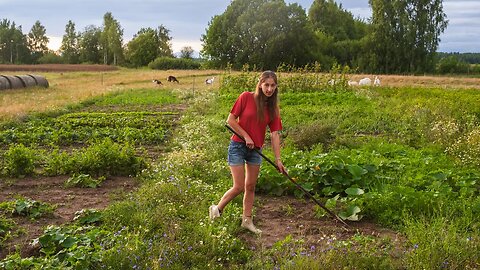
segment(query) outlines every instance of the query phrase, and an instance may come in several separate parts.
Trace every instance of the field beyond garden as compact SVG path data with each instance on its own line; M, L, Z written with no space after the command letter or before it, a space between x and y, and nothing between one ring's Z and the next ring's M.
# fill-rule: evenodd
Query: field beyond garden
M343 227L267 163L262 165L254 211L254 221L265 233L256 236L240 228L241 198L237 198L228 206L220 219L213 222L208 221L208 206L217 201L230 186L231 180L225 158L230 133L224 127L225 120L236 97L243 91L253 91L259 72L199 71L106 70L77 70L73 71L20 69L1 72L7 75L38 74L46 77L51 87L7 90L0 93L0 269L314 269L480 269L480 78L409 76L380 76L381 86L349 87L347 80L358 80L368 75L351 75L335 69L330 73L317 73L301 70L294 72L279 72L280 104L284 129L282 133L282 158L290 174L296 181L349 224L348 228ZM166 82L169 75L177 76L179 83ZM272 157L267 138L264 154ZM204 80L213 77L214 85L205 85ZM161 79L162 85L153 84L152 79Z

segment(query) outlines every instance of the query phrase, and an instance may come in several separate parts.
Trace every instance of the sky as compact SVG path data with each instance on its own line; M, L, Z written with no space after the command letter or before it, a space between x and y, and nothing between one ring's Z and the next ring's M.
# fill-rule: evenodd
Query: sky
M173 52L179 52L184 46L190 46L197 52L202 49L201 35L205 33L209 23L213 16L222 14L230 3L230 0L81 0L0 0L0 19L7 19L21 27L24 34L28 33L37 20L46 28L47 35L50 39L49 47L54 50L60 47L62 37L65 33L65 27L70 19L75 24L76 32L83 31L88 25L102 26L104 13L110 12L124 30L124 41L128 42L142 28L150 27L155 29L162 24L170 30ZM480 0L444 0L443 5L449 24L446 30L440 37L439 52L480 52ZM368 4L368 0L337 0L336 2L355 16L368 20L371 16L371 10ZM286 4L298 2L307 12L314 0L285 0Z

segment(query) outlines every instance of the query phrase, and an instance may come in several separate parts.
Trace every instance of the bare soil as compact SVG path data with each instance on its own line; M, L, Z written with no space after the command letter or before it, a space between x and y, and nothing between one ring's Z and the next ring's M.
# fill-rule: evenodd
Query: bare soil
M83 209L103 209L116 200L122 199L129 192L139 186L135 179L126 177L112 177L104 181L100 187L96 188L68 188L64 187L64 183L69 176L58 176L56 177L36 177L20 179L15 179L14 183L6 183L6 181L0 181L0 202L14 200L16 196L20 196L56 206L53 214L34 220L20 216L14 216L13 218L17 225L16 232L19 236L14 236L5 243L5 246L0 249L0 259L5 258L9 254L14 253L16 249L20 250L21 255L27 257L38 253L38 249L31 246L30 244L32 240L40 236L48 225L59 225L68 223L72 221L76 212Z
M335 241L347 240L356 235L367 237L372 237L378 240L387 240L395 247L393 252L398 253L405 239L398 233L392 230L380 227L372 222L364 220L357 222L348 222L349 227L346 227L332 217L327 215L321 218L315 217L314 202L286 196L280 197L275 197L263 195L256 198L257 204L254 222L258 228L262 230L262 234L258 236L246 230L240 231L240 238L244 240L250 249L266 249L270 248L277 242L283 240L290 234L293 240L299 240L302 246L307 250L326 250L331 249Z

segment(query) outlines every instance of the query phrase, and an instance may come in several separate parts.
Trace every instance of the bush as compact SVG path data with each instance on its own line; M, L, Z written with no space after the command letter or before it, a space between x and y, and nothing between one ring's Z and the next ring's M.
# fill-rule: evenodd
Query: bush
M444 58L440 60L437 66L437 72L441 74L446 74L461 73L465 74L468 73L469 67L469 65L465 62L460 60L453 56L449 56L451 57Z
M464 164L476 166L480 166L480 128L477 128L461 137L455 142L451 145L447 147L446 152L454 156Z
M39 64L63 64L65 63L64 58L54 53L47 53L38 59Z
M148 64L148 67L152 69L162 70L175 69L199 69L201 65L200 63L194 60L190 59L181 58L163 57L159 57L153 61Z
M147 167L146 161L142 158L135 156L135 150L130 144L122 145L118 144L109 139L107 139L85 149L85 151L75 153L73 159L69 161L76 165L72 172L77 173L87 174L95 176L135 176Z
M33 173L35 168L36 154L36 150L28 148L22 144L18 144L10 147L4 154L4 170L6 174L11 177L22 177L34 174Z
M326 125L318 122L315 122L308 125L298 127L293 132L289 133L289 137L293 140L293 142L297 148L302 149L311 149L314 145L318 144L322 144L323 148L326 149L334 139L334 127L330 125Z

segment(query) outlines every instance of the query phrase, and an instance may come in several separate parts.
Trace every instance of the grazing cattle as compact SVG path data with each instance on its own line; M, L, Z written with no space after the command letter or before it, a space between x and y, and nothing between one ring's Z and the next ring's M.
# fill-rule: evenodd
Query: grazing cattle
M210 85L208 84L213 84L215 77L213 77L205 80L205 84Z
M153 78L152 82L158 85L162 85L162 82L160 80L154 79Z
M175 82L179 83L179 82L176 77L172 76L168 76L167 81L170 82Z
M379 76L375 76L374 82L374 86L380 86L381 85L380 80L378 77Z

